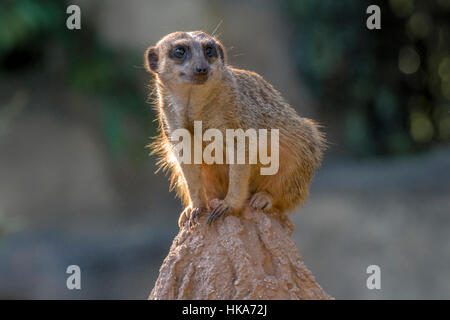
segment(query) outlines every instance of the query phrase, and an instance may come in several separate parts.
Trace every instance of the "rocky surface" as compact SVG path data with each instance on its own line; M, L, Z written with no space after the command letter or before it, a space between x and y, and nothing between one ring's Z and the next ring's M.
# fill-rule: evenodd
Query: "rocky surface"
M206 217L201 218L199 223L190 229L187 222L174 240L169 253L160 269L160 274L148 299L311 299L331 299L315 281L312 274L303 263L296 245L291 236L292 228L261 212L253 211L246 207L240 216L228 216L224 219L220 219L210 226L206 223Z

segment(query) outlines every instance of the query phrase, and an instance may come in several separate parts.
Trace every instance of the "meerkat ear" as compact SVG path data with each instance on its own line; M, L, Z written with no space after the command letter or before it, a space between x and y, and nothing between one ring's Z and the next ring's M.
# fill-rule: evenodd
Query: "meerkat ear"
M145 53L144 62L146 70L150 72L156 73L157 71L159 57L158 56L158 48L155 46L148 48Z
M217 43L217 49L219 56L223 63L226 63L227 58L226 56L226 52L222 44L218 42Z

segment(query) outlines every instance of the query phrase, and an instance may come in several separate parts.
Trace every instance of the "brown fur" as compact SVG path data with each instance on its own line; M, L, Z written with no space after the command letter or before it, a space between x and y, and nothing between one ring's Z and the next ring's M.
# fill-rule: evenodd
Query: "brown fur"
M171 187L176 189L186 208L180 220L180 224L190 218L194 209L209 210L209 204L212 199L223 199L219 212L213 209L213 214L220 215L239 211L248 199L258 208L257 203L270 203L268 212L281 215L304 203L308 195L309 186L315 170L320 164L325 143L323 136L313 121L299 116L288 104L276 90L259 75L254 72L236 69L226 64L225 50L218 40L202 32L177 32L168 35L146 51L146 68L154 74L157 93L157 107L160 134L152 145L153 153L159 154L159 164L163 169L171 172ZM261 164L247 165L206 164L182 166L175 160L171 150L172 144L168 137L174 129L185 128L193 132L193 120L202 120L203 130L214 128L221 130L225 136L225 129L279 129L280 164L278 173L274 175L260 176ZM210 68L207 81L199 85L195 81L192 71L195 66L205 62ZM179 44L185 46L189 52L189 59L181 60L173 57L171 51ZM214 58L206 58L202 48L212 43L217 51Z

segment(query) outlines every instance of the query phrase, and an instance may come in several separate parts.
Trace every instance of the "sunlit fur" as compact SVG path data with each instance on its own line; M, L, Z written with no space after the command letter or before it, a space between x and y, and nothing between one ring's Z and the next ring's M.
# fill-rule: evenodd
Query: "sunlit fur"
M229 165L201 165L202 177L199 181L190 182L203 190L208 204L211 199L229 199L230 205L237 210L254 194L260 192L268 194L273 199L269 213L280 215L304 203L308 195L309 186L315 170L320 164L325 143L324 137L313 121L299 116L273 87L259 75L250 71L240 70L227 65L225 50L218 40L200 31L196 32L178 32L170 34L161 39L155 46L148 49L145 58L146 69L153 74L155 100L159 126L159 134L151 145L152 153L158 155L160 169L170 173L171 189L175 188L185 206L193 205L189 190L193 187L187 185L182 171L171 150L172 145L168 137L174 129L185 128L193 132L193 121L202 120L203 130L214 128L221 130L225 136L225 129L279 129L279 144L280 166L277 175L260 176L261 163L251 165L249 177L237 175L234 179L242 179L242 183L249 186L238 190L229 190ZM202 59L202 43L212 40L221 52L210 64L210 76L204 84L198 85L188 81L194 64ZM170 58L170 51L174 43L187 43L193 51L191 59L181 63Z

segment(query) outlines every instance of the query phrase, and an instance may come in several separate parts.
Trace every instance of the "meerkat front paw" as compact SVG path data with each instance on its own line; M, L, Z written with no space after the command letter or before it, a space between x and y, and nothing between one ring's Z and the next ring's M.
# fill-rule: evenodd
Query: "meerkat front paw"
M211 202L212 211L210 213L207 221L208 225L210 225L216 220L221 217L224 217L235 210L233 207L224 200L213 199Z
M257 210L259 209L264 210L269 210L272 206L272 198L268 193L264 192L257 192L251 197L250 202L249 201L251 207Z
M206 211L206 208L200 207L187 206L180 215L178 222L179 227L181 228L188 220L189 224L189 228L191 228L197 224L199 220L199 217L202 212Z

